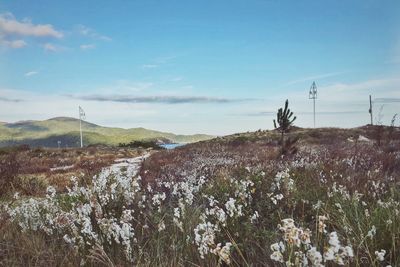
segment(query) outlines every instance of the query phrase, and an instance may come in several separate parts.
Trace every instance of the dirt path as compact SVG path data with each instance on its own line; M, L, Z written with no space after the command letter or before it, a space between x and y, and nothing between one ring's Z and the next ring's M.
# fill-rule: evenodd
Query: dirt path
M108 168L112 171L118 171L122 169L122 168L131 169L129 170L135 173L135 175L139 172L141 164L146 158L150 156L150 153L149 153L144 154L144 155L132 158L124 158L116 159L114 164L113 164Z

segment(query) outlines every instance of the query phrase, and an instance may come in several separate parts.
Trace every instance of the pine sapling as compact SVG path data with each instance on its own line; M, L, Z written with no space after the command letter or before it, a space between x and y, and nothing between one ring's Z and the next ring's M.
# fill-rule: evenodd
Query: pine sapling
M285 133L289 132L290 129L296 119L296 116L293 116L293 112L288 108L289 103L288 100L286 100L284 109L280 108L279 109L277 115L277 119L273 120L274 126L274 128L280 132L281 134L280 145L281 143L281 150L282 154L286 154L288 152L294 153L296 149L295 149L294 145L297 140L296 139L292 140L288 139L289 140L285 140Z

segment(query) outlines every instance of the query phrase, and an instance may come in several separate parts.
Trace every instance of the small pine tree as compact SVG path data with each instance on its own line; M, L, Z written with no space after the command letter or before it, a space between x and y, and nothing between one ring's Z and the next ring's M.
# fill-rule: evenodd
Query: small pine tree
M281 150L282 154L285 154L290 151L290 152L295 153L296 149L295 149L294 145L297 140L291 140L289 139L285 141L285 133L289 132L290 129L296 119L296 116L293 117L293 113L288 107L289 103L288 100L286 100L284 109L280 108L279 109L277 115L277 120L273 119L274 127L274 128L280 132L281 134L281 141L280 139L281 146Z

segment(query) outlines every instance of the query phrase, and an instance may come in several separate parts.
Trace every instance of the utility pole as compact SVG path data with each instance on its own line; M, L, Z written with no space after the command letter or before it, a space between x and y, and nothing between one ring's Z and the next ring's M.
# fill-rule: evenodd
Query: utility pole
M83 142L82 127L82 120L86 119L85 118L85 113L83 109L79 106L79 115L80 131L80 139L81 149L83 146Z
M314 81L311 86L310 88L309 95L309 99L313 99L313 115L314 129L316 125L316 121L315 106L315 102L317 98L317 87L315 81Z
M369 111L370 115L371 125L373 125L373 117L372 102L371 95L369 95L369 100L370 106Z

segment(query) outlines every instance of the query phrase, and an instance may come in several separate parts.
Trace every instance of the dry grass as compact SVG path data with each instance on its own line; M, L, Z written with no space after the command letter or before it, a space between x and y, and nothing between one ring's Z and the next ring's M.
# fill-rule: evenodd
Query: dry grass
M39 148L31 149L25 145L20 147L0 149L0 192L3 198L12 196L14 192L18 192L22 195L31 196L43 196L48 185L52 185L59 191L64 191L69 184L70 177L75 176L80 177L85 180L89 179L103 168L112 165L117 158L131 158L137 156L142 152L136 149L122 148L116 148L104 146L93 146L83 149L77 149L73 148L69 149Z
M199 215L205 204L202 194L215 197L223 204L228 196L235 195L230 181L251 180L255 185L250 195L254 201L249 204L246 216L230 221L217 238L234 243L231 258L233 266L281 266L270 259L271 252L270 245L279 239L275 226L284 218L293 218L303 227L314 228L317 215L326 214L330 216L327 230L337 232L342 238L341 242L352 244L355 256L347 266L383 266L400 264L400 230L394 209L382 207L381 203L400 203L400 128L379 128L380 134L376 136L377 128L369 126L353 129L295 129L290 135L300 138L298 154L292 156L280 157L277 133L266 131L234 135L189 145L174 150L156 152L143 163L140 173L144 182L156 187L157 182L180 181L190 178L207 177L208 181L200 193L195 196L194 205L187 209L184 225L185 232L181 233L172 222L174 208L177 202L164 187L167 196L162 212L155 215L148 214L142 218L135 218L137 243L142 245L136 252L135 264L139 266L213 266L218 264L218 258L207 256L205 260L200 258L196 246L186 242L187 235L193 235L193 227L199 223ZM40 232L29 232L21 233L17 225L9 223L5 218L0 224L0 266L77 266L83 257L88 260L86 264L90 266L130 266L116 246L105 251L103 247L93 247L84 257L63 244L62 237L54 235L50 237ZM51 172L47 171L35 173L38 181L45 181L45 185L56 185L59 189L68 184L66 177L83 171L86 177L92 175L104 164L112 162L117 157L130 156L122 150L92 150L51 151L20 151L15 155L25 159L22 163L28 171L27 157L34 155L34 161L43 164L36 170L61 163L74 164L74 170ZM290 176L296 185L294 190L280 190L285 199L273 205L268 194L277 172L290 168ZM33 174L19 173L18 177L25 182L26 194L39 195L35 182L29 182ZM167 231L158 233L157 223L161 219L170 220ZM387 253L384 262L377 262L374 252L384 248ZM256 209L261 216L253 225L248 218ZM377 227L377 234L372 238L365 237L372 226ZM313 208L320 200L322 204L319 209ZM145 223L149 228L142 228Z

